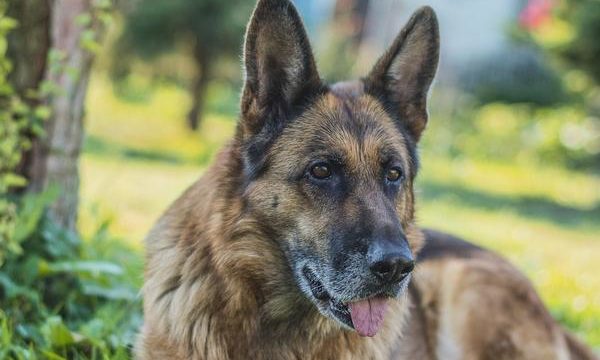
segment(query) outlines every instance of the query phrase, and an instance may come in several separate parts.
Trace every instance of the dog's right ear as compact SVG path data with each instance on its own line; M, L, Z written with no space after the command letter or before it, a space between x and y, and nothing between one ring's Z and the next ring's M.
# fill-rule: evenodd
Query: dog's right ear
M301 20L296 10L289 0L259 0L247 28L244 51L245 81L241 102L241 124L242 136L246 143L252 136L256 151L261 151L259 144L268 142L270 137L277 133L293 114L295 109L321 89L322 85L312 53L307 35Z

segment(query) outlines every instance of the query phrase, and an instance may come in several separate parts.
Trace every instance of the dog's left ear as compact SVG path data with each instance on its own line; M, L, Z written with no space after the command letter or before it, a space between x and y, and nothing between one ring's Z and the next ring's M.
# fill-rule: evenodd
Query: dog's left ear
M380 58L368 76L364 79L366 92L381 98L397 116L399 120L406 128L415 141L418 141L426 125L428 116L426 104L429 89L436 72L439 58L439 31L437 19L434 11L429 7L424 7L416 11L385 54Z

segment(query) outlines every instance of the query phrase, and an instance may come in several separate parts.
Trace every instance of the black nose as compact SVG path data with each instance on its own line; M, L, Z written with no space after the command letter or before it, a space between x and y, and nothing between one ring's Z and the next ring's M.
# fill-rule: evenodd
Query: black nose
M378 277L384 281L392 283L400 281L413 271L415 262L406 240L401 239L399 240L374 240L369 246L367 257L368 265L371 271Z

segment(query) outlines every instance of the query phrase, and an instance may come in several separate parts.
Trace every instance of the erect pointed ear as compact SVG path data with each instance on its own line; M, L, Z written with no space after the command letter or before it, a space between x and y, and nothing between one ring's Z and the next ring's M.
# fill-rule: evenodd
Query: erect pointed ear
M429 89L436 72L439 56L439 31L437 19L434 11L429 7L423 7L416 11L385 54L380 58L365 81L366 92L381 98L391 109L416 141L418 141L427 123L427 111L426 104Z
M292 116L295 109L321 89L322 84L318 74L307 35L297 11L289 0L259 0L247 28L244 51L245 73L245 83L241 103L242 116L241 121L243 135L246 140L252 136L261 135L263 143L274 132L281 128L283 123Z

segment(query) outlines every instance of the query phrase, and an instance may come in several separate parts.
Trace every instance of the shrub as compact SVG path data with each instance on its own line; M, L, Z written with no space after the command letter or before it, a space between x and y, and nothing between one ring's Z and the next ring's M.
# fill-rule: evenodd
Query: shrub
M51 191L38 195L26 195L20 200L14 235L25 251L20 254L10 254L0 271L0 358L32 359L39 358L61 359L66 358L129 358L129 348L141 320L141 312L133 274L139 274L141 261L135 253L107 235L106 224L101 225L93 238L85 241L55 225L44 216L44 209L52 200L54 195ZM128 264L128 268L123 268L120 264Z
M544 106L556 104L565 100L566 95L563 89L560 77L544 61L540 54L532 49L515 47L481 60L466 69L461 79L465 89L472 94L482 103L498 102L513 103L529 103Z
M600 162L600 157L598 151L600 140L598 136L597 119L586 115L585 110L576 104L567 104L556 107L541 107L528 104L509 104L497 102L481 105L458 97L453 103L451 110L446 110L442 107L434 109L427 133L424 137L423 149L440 156L466 156L473 158L511 162L547 163L574 168L596 169ZM438 98L432 99L439 103Z
M597 40L600 35L600 2L593 0L563 1L558 10L558 16L572 26L574 34L573 38L565 44L553 50L566 60L573 66L584 70L594 79L597 84L600 84L600 63L598 59L600 56L600 42Z

